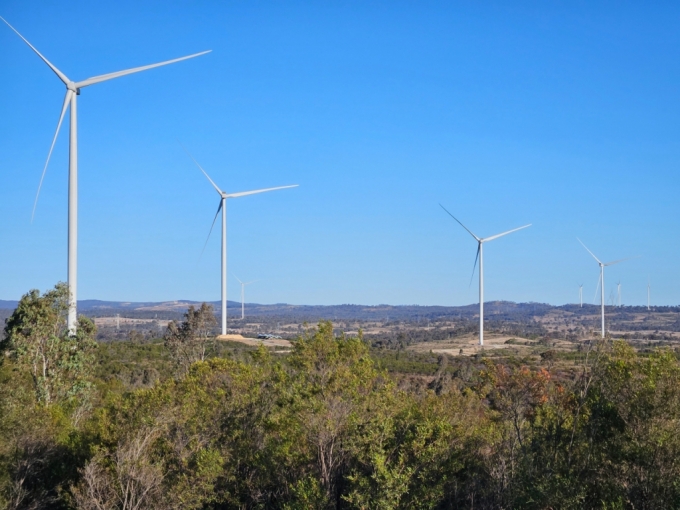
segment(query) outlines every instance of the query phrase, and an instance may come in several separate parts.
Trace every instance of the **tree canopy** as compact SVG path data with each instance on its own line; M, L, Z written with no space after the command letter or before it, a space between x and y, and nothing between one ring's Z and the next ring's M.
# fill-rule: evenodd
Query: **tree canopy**
M570 373L556 370L554 356L535 360L459 358L454 372L441 355L436 374L398 377L382 368L381 357L360 336L335 335L330 322L321 322L294 341L290 352L211 349L180 372L171 369L141 385L131 385L109 358L88 343L85 326L81 337L68 337L63 328L63 286L41 295L36 290L26 294L8 323L0 379L0 500L6 508L67 508L92 509L171 508L391 509L438 508L676 508L680 506L680 365L675 352L664 348L640 354L623 342L588 342ZM170 346L121 344L109 348L125 354L126 363L152 363L132 353L171 358ZM72 404L84 387L89 387L89 407Z

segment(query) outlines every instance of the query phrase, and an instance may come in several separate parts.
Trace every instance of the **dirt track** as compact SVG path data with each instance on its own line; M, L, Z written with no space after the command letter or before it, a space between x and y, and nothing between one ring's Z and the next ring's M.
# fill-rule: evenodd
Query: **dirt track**
M292 344L288 340L280 339L264 339L246 338L239 334L230 334L226 335L219 335L215 338L219 340L240 342L247 345L256 346L262 344L268 347L292 347Z

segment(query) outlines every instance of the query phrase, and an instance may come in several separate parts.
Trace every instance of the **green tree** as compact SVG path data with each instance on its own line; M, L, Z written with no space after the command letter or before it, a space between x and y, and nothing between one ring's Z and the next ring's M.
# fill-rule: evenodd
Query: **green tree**
M37 401L48 406L53 403L81 399L91 386L89 377L93 368L96 328L92 321L82 315L78 319L76 335L69 334L66 327L69 292L66 284L60 283L51 290L46 292L41 296L38 290L32 290L22 297L16 309L6 322L5 338L0 344L0 351L7 354L11 360L30 371Z
M217 325L212 306L202 302L200 308L196 309L191 304L184 316L185 320L179 324L175 321L171 321L168 325L164 338L166 348L170 351L172 358L184 373L193 362L205 360L209 343L212 338L212 328Z
M673 352L666 349L660 349L643 356L623 341L613 342L611 354L598 366L598 377L591 394L591 438L598 446L596 452L599 462L596 470L589 475L597 498L612 503L619 500L626 501L631 508L651 509L656 508L678 508L680 504L680 379L680 365Z

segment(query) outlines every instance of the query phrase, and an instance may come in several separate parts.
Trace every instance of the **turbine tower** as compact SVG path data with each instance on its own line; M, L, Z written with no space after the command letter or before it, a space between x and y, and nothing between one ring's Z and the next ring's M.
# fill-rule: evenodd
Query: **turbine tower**
M241 297L242 313L241 320L243 320L245 316L244 313L245 291L245 286L256 282L260 280L256 280L248 282L243 282L234 275L234 276L239 282L241 286Z
M630 257L623 259L616 260L611 262L604 263L599 260L585 245L581 240L576 238L591 255L597 262L600 268L600 274L599 283L601 294L601 335L603 339L605 336L605 309L604 286L604 268L608 266L614 265L634 257Z
M204 251L218 215L222 211L222 229L221 264L221 310L222 314L221 329L221 335L227 335L227 224L226 203L227 199L240 197L255 194L277 190L297 187L298 185L291 185L233 193L227 193L221 190L188 151L184 149L220 196L220 202L215 216L210 229L209 234L203 249Z
M490 241L525 228L526 228L532 225L530 224L486 238L480 238L473 233L446 209L443 205L439 204L442 208L447 213L469 233L478 243L478 248L477 253L473 267L473 277L477 262L479 258L479 316L480 322L479 345L483 347L483 323L484 301L483 258L483 243Z
M43 61L57 76L66 87L66 93L58 123L42 174L33 209L32 218L34 216L39 194L48 165L66 110L70 107L68 208L68 247L67 280L69 292L69 305L67 321L67 326L70 334L75 334L77 319L77 234L78 194L77 155L77 98L84 87L157 67L166 65L196 57L210 52L210 50L154 64L129 69L97 76L77 82L71 80L51 63L14 28L4 18L0 17Z
M582 309L583 300L582 296L583 284L580 284L579 287L579 296L580 306Z
M617 284L618 302L618 307L621 307L621 285L620 280Z
M647 295L647 306L648 312L650 309L650 284L648 280Z

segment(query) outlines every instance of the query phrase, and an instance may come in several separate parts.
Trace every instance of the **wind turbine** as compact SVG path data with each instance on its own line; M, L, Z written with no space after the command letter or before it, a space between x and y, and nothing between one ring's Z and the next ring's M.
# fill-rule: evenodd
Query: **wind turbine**
M580 284L579 287L579 293L580 307L582 308L583 299L582 296L583 284Z
M77 225L78 201L77 148L77 103L76 98L84 87L92 85L131 74L193 58L210 52L210 50L162 62L97 76L76 82L71 80L50 62L13 27L4 18L0 17L50 68L64 84L67 89L58 123L42 174L33 208L32 219L36 208L40 191L47 168L66 110L70 107L69 175L68 194L68 249L67 278L69 293L69 306L67 324L70 334L75 334L77 319Z
M650 283L648 279L647 296L647 306L648 312L650 309Z
M483 347L483 313L484 309L483 266L483 243L490 241L525 228L526 228L532 225L530 224L486 238L482 238L478 237L473 233L446 209L443 205L439 204L442 208L447 213L469 233L478 243L478 248L477 253L473 267L473 277L477 261L478 258L480 267L479 274L479 310L480 322L479 345Z
M245 316L244 315L245 290L245 286L256 282L260 280L256 280L248 282L243 282L234 275L234 276L239 282L241 286L241 294L242 314L241 319L243 320Z
M222 211L222 229L221 264L221 310L222 314L221 329L221 335L227 335L227 285L226 281L227 277L227 229L226 200L230 198L236 198L249 195L277 190L297 187L298 185L291 185L262 189L233 193L227 193L221 190L188 151L183 147L184 149L220 196L220 202L209 232L208 238L204 246L204 250L208 241L218 215Z
M576 238L598 263L600 268L600 277L599 282L601 294L601 335L603 339L605 336L605 309L604 286L604 268L608 266L614 265L634 257L630 257L609 262L605 263L601 262L585 245L581 240Z
M618 307L621 307L621 285L620 280L617 284L618 302Z

